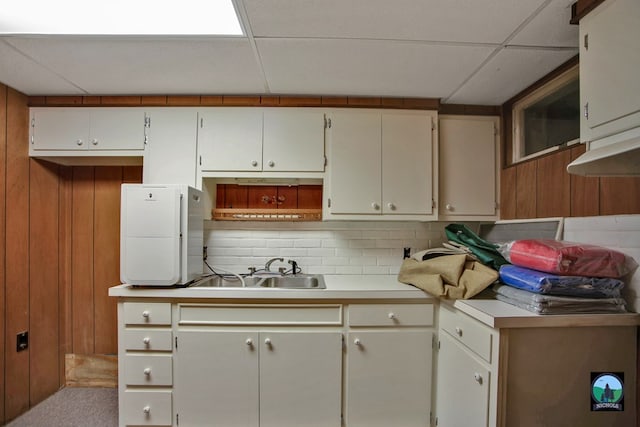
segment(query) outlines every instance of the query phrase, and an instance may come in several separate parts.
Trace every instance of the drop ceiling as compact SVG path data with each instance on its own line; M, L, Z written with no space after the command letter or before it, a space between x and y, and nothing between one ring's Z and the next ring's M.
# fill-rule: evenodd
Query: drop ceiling
M570 24L571 0L234 0L246 36L238 37L56 36L0 35L0 82L29 95L143 95L238 94L412 97L440 98L445 103L499 105L577 54L578 27Z

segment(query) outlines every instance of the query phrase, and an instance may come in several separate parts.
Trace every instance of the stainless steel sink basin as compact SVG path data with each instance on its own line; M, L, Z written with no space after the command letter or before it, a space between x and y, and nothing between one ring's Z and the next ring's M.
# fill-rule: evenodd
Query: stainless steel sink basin
M293 289L327 289L322 275L318 275L296 274L298 275L274 276L252 276L244 277L245 288L270 288ZM241 288L242 284L239 279L231 276L228 277L212 276L195 283L191 287L233 288Z

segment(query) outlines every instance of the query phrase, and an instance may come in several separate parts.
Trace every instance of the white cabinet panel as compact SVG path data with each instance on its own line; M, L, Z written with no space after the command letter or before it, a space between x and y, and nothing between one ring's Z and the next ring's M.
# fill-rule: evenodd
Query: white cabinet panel
M90 131L89 150L142 150L144 147L144 110L140 108L92 108L90 111Z
M280 108L264 110L263 157L263 171L312 171L323 172L325 160L324 153L324 110L297 108L293 109Z
M486 220L497 219L498 181L498 156L499 144L498 135L499 117L463 116L441 116L439 120L440 128L440 202L439 206L441 219L479 219Z
M262 171L262 163L263 110L258 108L214 108L200 111L200 126L198 136L198 148L201 159L201 170L206 171Z
M350 427L386 427L390 426L405 427L423 427L429 425L430 403L431 399L432 333L424 330L369 331L349 332L347 343L346 402L346 424ZM440 424L453 426L459 424Z
M295 427L299 426L318 427L339 427L341 423L342 334L338 332L262 332L260 338L260 427Z
M582 108L588 110L588 114L581 114L581 140L590 141L635 127L640 126L640 80L637 75L640 64L640 50L637 43L640 38L640 3L636 0L608 0L597 7L580 21L580 95Z
M443 426L487 427L489 423L489 397L490 371L445 333L440 333L439 343L436 405L437 425Z
M184 184L197 188L201 188L201 184L197 179L197 110L190 108L149 108L146 113L149 120L149 127L147 131L148 141L144 156L143 179L143 184Z

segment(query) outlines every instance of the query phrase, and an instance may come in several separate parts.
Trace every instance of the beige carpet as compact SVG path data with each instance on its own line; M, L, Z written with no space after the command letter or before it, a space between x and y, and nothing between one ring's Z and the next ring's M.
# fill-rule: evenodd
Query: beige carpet
M7 427L118 427L118 394L116 388L82 388L68 387L60 390L51 396L8 424Z

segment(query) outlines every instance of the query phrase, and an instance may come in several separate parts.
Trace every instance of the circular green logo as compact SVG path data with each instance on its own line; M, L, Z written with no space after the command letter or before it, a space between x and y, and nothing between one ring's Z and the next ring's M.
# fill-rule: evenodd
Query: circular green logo
M617 403L623 398L623 385L621 380L614 374L606 373L608 374L602 374L596 377L592 383L591 392L594 401L598 403Z

